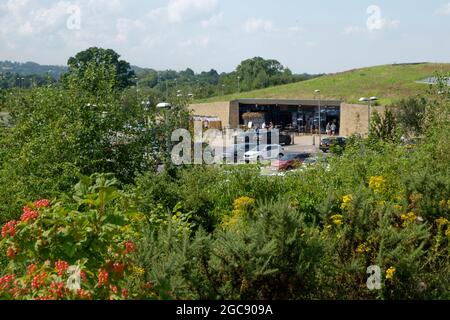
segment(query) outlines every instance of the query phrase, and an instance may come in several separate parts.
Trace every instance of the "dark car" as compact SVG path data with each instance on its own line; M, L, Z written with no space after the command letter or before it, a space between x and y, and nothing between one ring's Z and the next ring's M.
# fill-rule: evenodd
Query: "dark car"
M307 153L292 153L286 155L280 159L273 162L272 164L272 168L280 170L280 171L285 170L292 170L300 167L311 155Z
M273 141L276 139L272 139L273 135L273 134L277 134L273 131L261 130L257 135L259 143L260 142L262 142L264 138L265 139L264 143L271 144L290 145L293 143L291 136L292 135L282 132L278 132L278 137L279 141Z
M339 137L332 137L330 138L326 138L322 140L320 146L320 150L324 152L325 153L329 152L331 149L332 148L338 146L342 148L345 148L347 140L345 139L347 138Z

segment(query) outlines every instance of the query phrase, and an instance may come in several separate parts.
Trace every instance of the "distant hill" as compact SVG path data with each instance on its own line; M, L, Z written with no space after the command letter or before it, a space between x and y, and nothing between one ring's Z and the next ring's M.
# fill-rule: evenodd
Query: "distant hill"
M337 99L352 103L357 103L360 97L366 97L375 96L379 97L381 104L388 104L396 100L406 97L426 92L428 85L416 82L429 78L434 75L436 71L450 72L450 64L418 63L420 64L404 64L386 65L352 70L336 74L332 74L301 82L278 86L237 94L221 96L208 99L198 100L199 103L204 102L229 101L241 98L275 98L298 99L314 99L314 90L321 89L323 99Z
M68 70L66 66L42 65L33 62L29 62L23 63L7 61L0 61L0 73L8 73L19 74L23 76L36 75L45 75L49 73L55 78L59 79L62 74Z

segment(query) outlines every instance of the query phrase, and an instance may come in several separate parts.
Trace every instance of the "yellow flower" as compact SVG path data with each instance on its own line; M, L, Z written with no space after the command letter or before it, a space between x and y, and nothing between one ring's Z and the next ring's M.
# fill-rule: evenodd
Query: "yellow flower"
M353 200L353 196L351 195L347 195L343 197L341 208L343 210L349 209L351 206L351 204Z
M396 268L394 267L390 267L386 272L386 279L392 281L394 279L394 275L396 271Z
M414 223L417 219L418 218L416 214L413 212L411 212L407 214L403 214L402 213L401 218L403 222L403 227L407 227L410 224Z
M377 205L381 207L384 207L386 205L386 201L377 201Z
M256 202L256 200L252 198L248 197L240 197L234 201L234 211L244 211L253 206Z
M143 275L145 274L145 270L142 268L138 267L134 267L133 269L133 273L136 275Z
M371 249L365 242L364 244L360 244L357 249L356 252L359 253L368 253L372 250Z
M450 225L445 233L445 235L449 238L450 238Z
M449 224L449 220L445 218L442 217L438 219L437 218L436 223L438 226L440 228Z
M353 196L351 195L347 195L343 197L343 203L351 203L353 200Z
M404 208L400 205L396 204L395 206L394 204L394 209L398 210L399 211L400 211Z
M339 226L343 224L343 216L341 215L333 215L331 218L334 224Z
M239 223L246 215L256 202L256 200L252 198L248 197L240 197L234 201L232 215L230 216L225 216L222 222L222 227L226 229L234 229Z
M386 180L383 176L374 176L370 178L369 183L369 188L373 190L376 193L380 193L384 191L385 190Z

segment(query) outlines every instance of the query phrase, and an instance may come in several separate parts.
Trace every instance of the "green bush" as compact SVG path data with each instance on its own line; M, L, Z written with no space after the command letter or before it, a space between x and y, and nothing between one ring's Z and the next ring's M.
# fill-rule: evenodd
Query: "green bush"
M135 249L134 241L139 235L137 226L146 220L129 203L126 198L117 190L116 181L104 176L93 176L92 179L84 178L75 188L74 198L75 204L66 204L67 199L60 201L41 200L25 206L20 221L11 221L3 226L0 247L2 254L6 253L9 261L3 270L0 280L0 299L127 299L131 293L127 287L128 279L132 275L133 263L131 255Z

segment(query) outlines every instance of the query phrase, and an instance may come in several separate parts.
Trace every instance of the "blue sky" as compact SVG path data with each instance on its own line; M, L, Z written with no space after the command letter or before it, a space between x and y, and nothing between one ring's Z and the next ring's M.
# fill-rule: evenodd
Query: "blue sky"
M191 67L197 72L214 68L220 72L233 70L241 60L255 56L276 59L296 72L337 72L359 67L393 63L426 61L433 62L450 62L450 4L449 0L372 0L319 0L313 1L291 0L75 0L0 0L0 60L27 61L49 64L65 64L70 56L91 46L111 47L133 64L160 70L169 68L179 70Z

